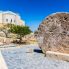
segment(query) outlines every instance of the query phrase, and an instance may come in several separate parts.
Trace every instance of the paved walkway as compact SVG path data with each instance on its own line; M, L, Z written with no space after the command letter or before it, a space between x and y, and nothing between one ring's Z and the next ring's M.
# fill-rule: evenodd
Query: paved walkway
M43 56L45 55L41 53L41 51L38 46L32 45L26 45L28 46L24 46L20 48L8 49L2 50L2 53L8 66L8 69L69 69L69 62L63 61L53 60Z

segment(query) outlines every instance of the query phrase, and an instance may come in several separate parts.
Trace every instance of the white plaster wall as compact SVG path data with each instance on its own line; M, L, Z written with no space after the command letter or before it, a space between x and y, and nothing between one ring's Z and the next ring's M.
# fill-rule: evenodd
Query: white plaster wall
M16 24L16 16L12 14L6 13L7 14L3 14L3 23L9 23ZM5 20L8 19L8 21ZM12 23L11 21L12 19Z
M25 25L25 23L22 19L21 21L21 17L17 14L14 13L10 11L5 11L7 12L1 12L0 15L0 23L6 23L4 24L10 23L18 25ZM12 19L12 23L11 21Z
M21 18L18 16L16 16L16 24L19 25Z

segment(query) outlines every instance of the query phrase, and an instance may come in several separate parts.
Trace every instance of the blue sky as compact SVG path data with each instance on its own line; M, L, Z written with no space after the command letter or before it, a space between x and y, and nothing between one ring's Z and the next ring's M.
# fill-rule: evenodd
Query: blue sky
M19 13L22 19L25 20L27 26L28 25L31 29L33 31L35 31L38 27L39 25L45 17L53 13L58 12L69 12L69 0L0 0L0 10L3 11L7 11L7 10L17 13Z

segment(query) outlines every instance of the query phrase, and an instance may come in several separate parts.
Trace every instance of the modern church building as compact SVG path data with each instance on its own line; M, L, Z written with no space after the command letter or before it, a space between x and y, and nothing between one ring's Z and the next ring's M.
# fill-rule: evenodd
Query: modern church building
M5 12L1 11L0 12L0 24L7 24L7 23L19 25L23 25L24 26L25 25L25 21L23 21L19 15L10 11L3 11Z

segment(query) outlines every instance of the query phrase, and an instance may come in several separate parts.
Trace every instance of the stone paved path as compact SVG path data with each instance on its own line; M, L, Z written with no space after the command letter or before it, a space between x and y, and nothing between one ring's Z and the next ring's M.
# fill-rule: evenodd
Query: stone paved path
M8 69L69 69L69 62L63 61L61 61L49 59L47 57L43 57L45 56L41 53L39 52L41 52L38 46L33 45L33 46L28 45L20 48L8 49L2 50L2 53L8 66ZM34 50L34 52L31 51Z

